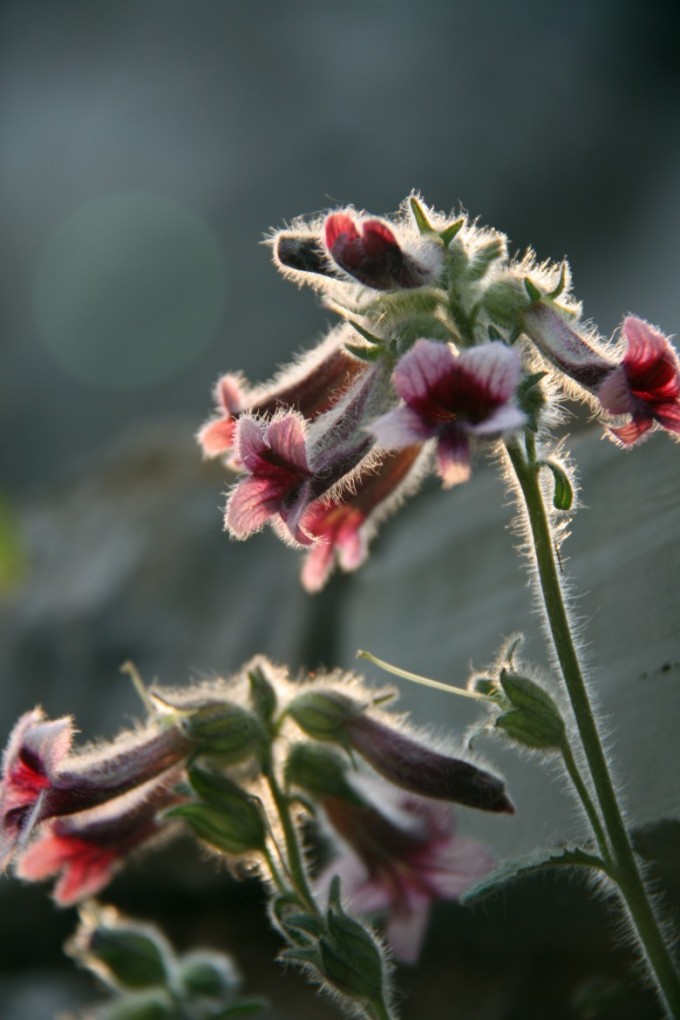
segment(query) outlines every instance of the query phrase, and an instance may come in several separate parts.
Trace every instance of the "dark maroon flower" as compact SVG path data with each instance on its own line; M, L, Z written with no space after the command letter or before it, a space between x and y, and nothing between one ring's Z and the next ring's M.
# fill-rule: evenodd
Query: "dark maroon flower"
M369 428L385 449L398 449L435 439L437 443L437 470L446 488L467 480L470 474L470 438L495 438L505 432L523 427L526 423L526 415L512 403L521 375L521 362L516 350L496 341L466 350L457 356L447 344L421 339L400 359L394 373L394 386L405 403L375 420Z
M357 226L351 216L346 213L331 213L325 221L325 241L330 254L337 265L360 283L378 290L419 287L432 281L434 273L402 249L393 231L384 223L376 219L364 220Z
M628 424L609 429L621 443L628 446L635 444L655 423L672 432L680 435L680 364L677 354L667 338L642 319L630 316L623 319L622 332L627 344L627 350L622 361L597 389L597 394L604 408L612 414L631 414L631 420Z

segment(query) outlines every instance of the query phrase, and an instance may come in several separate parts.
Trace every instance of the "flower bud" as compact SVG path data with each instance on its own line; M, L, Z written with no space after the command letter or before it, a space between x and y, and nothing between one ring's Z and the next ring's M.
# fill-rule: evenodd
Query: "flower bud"
M331 903L327 915L327 933L319 939L320 969L331 984L343 993L361 1001L382 1002L384 993L384 966L381 952L370 930L360 922L344 913L339 901L339 880L336 875L331 888L330 899Z
M196 744L199 753L220 759L223 764L235 764L261 752L266 744L266 736L260 723L254 715L236 704L224 701L207 704L187 714L180 724L187 736Z
M198 837L225 853L235 855L263 849L266 838L266 829L260 810L251 796L235 783L225 776L194 766L189 769L188 779L202 802L192 802L178 806L170 810L167 816L180 818L187 823Z
M247 673L250 686L250 699L254 711L265 727L269 727L277 706L277 697L275 688L267 677L261 662L257 662Z
M321 800L329 797L338 798L359 805L363 804L363 800L346 778L347 766L345 760L333 750L310 743L296 743L292 748L286 761L285 774L287 784L298 787L314 797Z
M500 683L513 708L502 715L496 720L496 727L503 729L512 739L533 749L558 750L565 742L565 725L558 708L550 695L530 679L502 670L500 678Z
M166 985L171 979L174 953L161 932L151 925L133 921L119 916L115 910L92 911L86 909L81 912L81 923L73 939L67 946L68 953L89 969L95 972L108 983L120 989L137 990Z
M345 743L345 729L347 722L357 716L361 711L361 707L352 699L334 690L315 690L297 696L289 705L287 711L306 734L316 740Z
M218 952L206 950L200 950L186 954L182 959L178 971L179 982L191 998L198 997L207 997L226 1000L236 992L240 984L240 977L230 958Z

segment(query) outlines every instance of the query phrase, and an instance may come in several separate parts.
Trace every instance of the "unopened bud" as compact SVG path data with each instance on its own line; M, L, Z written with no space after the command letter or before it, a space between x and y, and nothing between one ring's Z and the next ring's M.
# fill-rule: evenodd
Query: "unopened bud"
M250 699L254 711L265 726L269 726L277 707L277 697L275 688L269 680L262 666L258 664L248 671L248 678L250 686Z
M100 922L92 925L85 920L69 948L71 954L110 983L120 988L138 990L166 984L170 980L172 951L161 933L150 925L128 921L110 920L105 914Z
M558 708L551 696L532 680L503 670L500 679L501 685L513 708L499 717L496 722L497 727L504 730L512 738L526 746L537 749L559 749L565 742L565 725Z
M180 805L168 812L168 816L180 818L187 823L197 836L225 853L240 854L255 850L260 850L265 846L266 834L265 825L259 807L250 795L226 776L193 766L188 773L189 781L201 800Z
M363 804L363 800L346 778L347 765L342 756L331 749L308 743L297 743L292 747L285 766L286 782L303 790L313 797L320 799L335 797L357 804Z
M360 706L351 698L332 690L317 690L298 695L290 704L287 711L306 734L316 740L345 743L345 728L347 723L361 712Z
M226 999L236 991L240 984L240 977L230 958L218 952L202 950L186 954L181 960L178 970L178 978L181 985L191 997L206 997Z
M234 764L260 752L266 744L266 736L258 719L251 713L237 705L229 702L216 702L204 706L186 715L181 724L184 731L197 746L200 753L218 758L225 764Z

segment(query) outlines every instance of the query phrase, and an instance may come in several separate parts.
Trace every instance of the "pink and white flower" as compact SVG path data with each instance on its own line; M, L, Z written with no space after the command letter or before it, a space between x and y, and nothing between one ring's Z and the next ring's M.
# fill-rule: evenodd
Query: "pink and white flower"
M631 414L630 423L619 427L610 427L610 431L624 445L629 446L634 444L657 423L670 432L680 435L680 363L678 355L666 337L642 319L630 315L623 320L622 332L627 344L627 349L622 361L607 377L597 390L597 395L604 408L613 415Z
M465 481L470 476L470 439L494 439L502 434L523 427L527 417L513 402L521 376L521 362L516 350L496 341L466 350L457 356L447 344L420 338L399 362L393 376L394 385L404 404L375 420L369 428L385 449L400 449L413 444L435 440L437 445L437 470L446 488Z
M374 803L359 805L337 797L325 798L323 805L328 821L345 844L343 852L320 874L317 885L322 895L327 891L334 876L340 876L342 889L350 908L361 914L387 914L386 933L396 958L405 963L415 963L421 950L431 906L437 900L455 900L472 884L491 870L495 862L481 843L455 833L453 810L449 806L412 796L401 796L395 802L392 790L384 785Z

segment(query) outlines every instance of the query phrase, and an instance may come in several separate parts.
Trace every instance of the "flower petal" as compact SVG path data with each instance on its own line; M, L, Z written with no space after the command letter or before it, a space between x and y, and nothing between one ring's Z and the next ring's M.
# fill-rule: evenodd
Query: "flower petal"
M430 909L430 900L424 897L411 905L409 909L397 910L390 916L386 928L387 937L396 959L403 963L413 964L417 962L425 936Z
M467 481L471 474L469 443L467 437L460 427L452 427L440 436L437 451L437 473L441 477L444 488L449 488Z
M491 342L463 351L458 358L458 365L472 376L478 386L485 389L491 401L503 403L509 400L515 395L521 376L521 361L517 350L506 345L500 341Z

